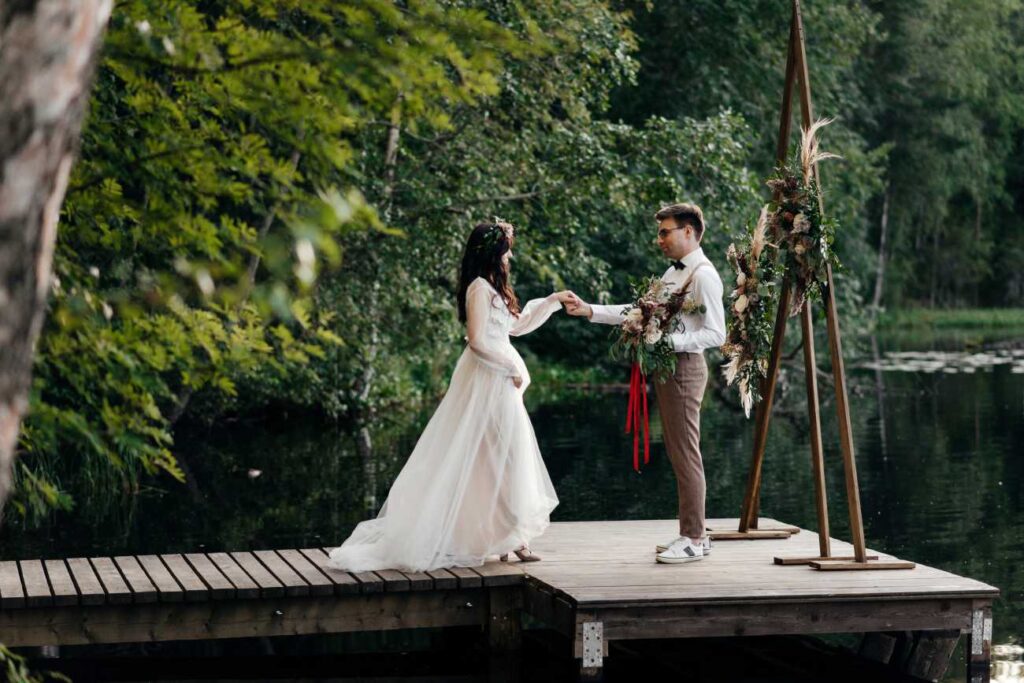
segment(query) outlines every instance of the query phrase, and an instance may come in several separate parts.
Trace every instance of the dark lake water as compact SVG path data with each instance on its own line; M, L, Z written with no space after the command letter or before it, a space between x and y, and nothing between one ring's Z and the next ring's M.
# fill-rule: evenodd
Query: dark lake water
M867 541L871 547L996 585L1003 593L994 607L997 681L1022 680L1020 646L1024 638L1024 350L1023 333L991 340L974 333L892 335L861 343L858 359L849 361L852 415ZM429 407L412 415L391 415L375 435L378 459L368 468L356 455L352 436L318 423L283 419L272 425L237 425L181 436L176 449L186 455L194 476L191 486L157 482L129 500L117 495L80 495L77 510L37 529L8 525L0 537L5 558L332 545L342 540L357 522L374 513L431 412ZM675 513L675 488L660 438L660 426L654 418L651 464L639 475L631 471L631 438L623 435L624 393L533 386L527 396L538 439L561 501L553 520L672 518ZM795 367L786 372L769 439L762 491L761 514L813 529L815 524L802 374ZM703 450L708 482L708 516L733 517L739 513L750 455L753 425L711 389L703 413ZM832 535L847 539L848 522L833 402L827 399L823 412ZM831 387L822 383L821 395L830 400Z

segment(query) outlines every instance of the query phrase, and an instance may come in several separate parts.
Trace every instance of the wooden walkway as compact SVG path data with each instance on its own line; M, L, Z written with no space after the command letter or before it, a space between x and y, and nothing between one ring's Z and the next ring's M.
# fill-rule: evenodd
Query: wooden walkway
M805 531L787 539L717 542L709 558L680 566L654 563L654 545L674 537L675 520L641 521L555 523L532 547L545 560L529 564L492 562L478 568L412 573L389 570L351 574L325 568L325 549L280 550L14 561L0 561L0 641L11 647L231 638L473 625L485 627L492 649L506 650L518 647L521 610L567 636L586 676L599 672L611 641L631 639L898 631L966 633L972 657L971 682L988 680L992 602L999 590L982 583L922 565L907 571L820 572L806 567L774 565L772 557L816 555L818 537ZM712 529L736 528L737 520L708 520ZM834 554L850 553L848 544L833 540ZM759 528L782 525L763 518Z

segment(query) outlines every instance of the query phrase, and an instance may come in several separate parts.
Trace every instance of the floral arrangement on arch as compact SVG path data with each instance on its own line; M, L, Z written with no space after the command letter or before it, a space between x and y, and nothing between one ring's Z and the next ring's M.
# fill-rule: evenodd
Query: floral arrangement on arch
M723 370L728 385L737 385L742 406L748 418L754 404L760 400L760 383L766 377L782 277L789 277L792 297L787 315L793 316L799 313L808 297L812 297L820 290L813 285L825 282L827 267L839 265L832 248L836 226L833 220L822 215L818 182L814 170L816 162L839 156L820 150L816 133L832 119L817 121L802 132L797 164L788 164L778 169L766 182L776 197L762 208L756 225L739 247L733 242L727 250L727 258L735 274L735 287L730 296L732 317L728 326L727 338L721 349L726 359Z

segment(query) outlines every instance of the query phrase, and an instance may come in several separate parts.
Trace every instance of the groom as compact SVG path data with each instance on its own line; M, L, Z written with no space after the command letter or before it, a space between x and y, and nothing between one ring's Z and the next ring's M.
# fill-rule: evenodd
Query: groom
M655 385L665 444L676 477L679 515L679 536L657 546L657 561L663 563L681 563L699 560L711 552L710 540L705 534L705 478L700 446L700 409L709 374L702 350L721 346L725 340L725 322L723 306L723 284L715 268L699 246L705 230L702 210L694 204L682 203L664 207L655 214L657 225L657 245L672 263L661 279L678 290L684 288L706 308L706 313L680 314L670 339L678 358L676 370L672 378ZM592 305L578 299L567 307L570 315L585 316L593 322L616 325L624 320L624 305Z

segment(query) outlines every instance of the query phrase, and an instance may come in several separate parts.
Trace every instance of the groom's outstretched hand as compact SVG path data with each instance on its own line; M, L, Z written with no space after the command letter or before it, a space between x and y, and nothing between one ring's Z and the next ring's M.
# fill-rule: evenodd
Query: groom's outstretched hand
M585 317L590 318L592 313L591 306L573 293L573 301L565 304L567 313L574 316Z

